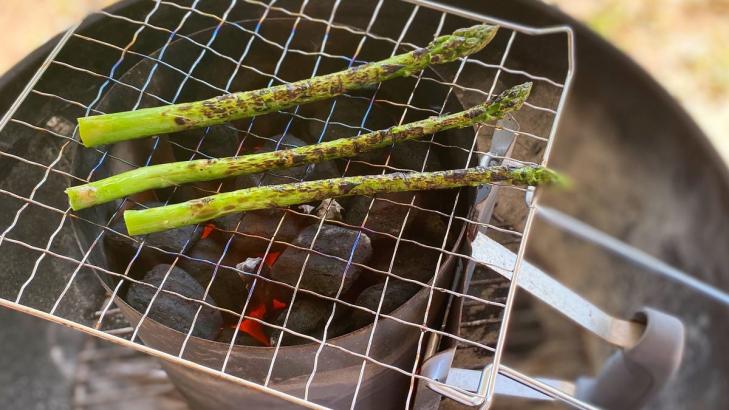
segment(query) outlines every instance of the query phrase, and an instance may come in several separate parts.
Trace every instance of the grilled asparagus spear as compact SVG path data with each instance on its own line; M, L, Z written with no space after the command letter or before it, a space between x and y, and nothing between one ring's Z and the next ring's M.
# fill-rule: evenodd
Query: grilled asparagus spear
M557 173L547 168L536 166L530 166L517 168L505 166L495 166L433 172L395 173L373 176L357 176L251 188L214 195L177 204L142 210L128 210L123 213L129 235L141 235L199 223L237 212L277 207L282 207L337 197L359 195L372 195L378 193L452 188L466 186L474 186L496 182L509 183L515 185L541 185L559 183L563 180Z
M525 83L507 90L491 101L455 114L430 118L351 138L344 138L318 144L291 149L236 157L178 162L139 168L90 183L65 189L72 209L79 210L140 192L193 182L220 179L235 175L256 173L268 170L287 168L338 158L351 156L399 142L420 138L426 135L453 128L462 128L502 118L506 113L519 109L528 96L531 88L531 83Z
M479 51L493 39L499 27L490 25L479 25L457 30L451 34L438 37L427 46L377 62L369 63L342 71L295 82L258 90L241 92L225 95L202 101L178 104L96 116L78 118L80 140L88 147L189 129L215 125L239 119L263 114L306 103L334 97L347 91L359 89L394 78L408 76L432 64L446 63Z

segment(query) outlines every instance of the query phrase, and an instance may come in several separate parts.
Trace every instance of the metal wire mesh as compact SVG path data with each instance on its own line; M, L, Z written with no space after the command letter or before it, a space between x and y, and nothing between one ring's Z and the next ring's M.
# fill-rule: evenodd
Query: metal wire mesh
M31 150L12 142L0 147L1 163L24 176L25 183L0 186L1 199L11 211L1 219L0 253L31 262L26 271L7 280L0 297L2 304L207 373L308 406L319 404L311 392L316 385L322 352L335 350L356 359L359 364L349 407L358 405L360 387L369 369L383 369L409 378L404 406L410 406L420 377L421 349L429 334L437 334L481 353L497 372L515 289L514 283L499 299L459 291L438 283L448 259L463 264L474 260L465 249L453 245L460 229L482 229L517 253L517 262L508 269L518 272L533 217L532 204L526 204L524 188L501 187L499 207L491 220L483 221L463 211L470 207L468 189L451 193L437 207L377 197L372 199L360 225L329 219L293 208L284 210L272 235L262 236L239 232L240 222L230 231L212 225L194 227L193 236L208 228L228 238L217 262L192 258L188 253L193 237L174 252L113 230L114 223L125 208L145 205L129 199L117 203L111 213L71 212L61 192L67 186L94 180L115 169L125 169L153 164L167 145L192 158L210 158L203 145L211 130L206 128L193 146L155 137L142 157L127 156L105 146L88 150L79 144L75 117L102 113L112 89L126 94L124 110L183 101L189 93L216 95L238 90L250 82L271 86L379 59L423 45L423 41L456 28L495 20L425 1L324 2L235 0L219 2L181 1L139 1L136 7L97 12L82 25L69 30L0 124L2 142L33 139ZM276 136L309 126L314 142L325 140L332 131L354 135L370 131L368 119L379 106L397 114L392 125L449 112L457 104L469 106L487 99L511 85L528 80L535 82L533 98L514 116L520 124L513 161L545 164L572 74L570 31L566 28L535 29L497 20L503 27L493 44L474 56L400 80L396 93L386 84L319 104L319 113L300 107L225 126L243 137L235 153L244 155L246 144L274 142L278 150L287 146ZM280 356L283 337L276 339L262 380L249 380L230 371L236 336L244 319L261 324L265 329L289 333L317 346L302 392L297 398L278 390L277 369L288 366ZM351 268L384 278L384 289L376 309L363 308L343 293L343 279L334 297L299 287L311 254L335 259ZM135 262L149 249L174 258L163 285L175 265L192 260L213 267L213 276L199 300L156 287L130 275ZM243 271L224 261L233 241L242 235L265 241L264 259L280 246L308 251L295 286L262 275L263 263L255 273ZM197 303L197 311L181 346L175 351L166 351L141 342L140 333L160 293ZM497 126L489 123L470 131L461 145L434 135L416 143L424 146L425 158L418 169L396 167L388 153L383 164L355 158L344 162L343 176L358 165L374 173L427 169L429 156L446 152L462 161L457 167L468 167L488 151L488 140ZM202 308L216 309L236 318L237 325L222 363L215 367L197 359L188 347ZM434 297L457 296L490 312L499 337L488 340L464 337L438 324L440 313L432 307ZM373 353L383 321L418 331L415 360L403 366L379 360ZM296 298L307 296L331 302L322 338L297 332L286 326ZM207 298L218 272L224 269L252 277L241 312L209 304ZM328 330L342 311L363 311L375 318L361 351L327 339ZM394 279L424 288L424 308L418 320L406 320L394 312L383 312L386 290ZM250 315L254 290L272 283L292 292L282 325ZM131 328L108 318L129 283L155 288L152 301ZM413 280L392 271L401 246L438 254L431 281ZM348 259L314 249L324 223L356 230L357 236ZM135 254L124 269L114 269L94 259L106 235L119 235L137 243ZM352 255L362 235L392 241L394 249L385 269L354 261ZM367 224L371 209L380 201L406 209L397 234L370 229ZM403 234L414 215L430 214L445 225L438 241L420 241ZM293 218L305 218L319 228L308 248L280 239L277 234ZM563 41L565 55L548 57L525 52L543 41ZM142 63L146 70L139 83L125 83L125 74ZM192 187L197 195L208 195L222 190L223 184ZM94 285L97 276L115 279L105 291ZM423 93L439 96L441 104L422 105ZM90 166L78 166L81 151L95 157ZM80 229L93 233L89 242L75 240ZM346 107L354 102L364 108L353 117ZM272 130L265 126L271 116L284 128ZM156 84L162 76L176 79L174 86ZM289 27L284 33L268 28ZM484 396L490 398L493 385Z

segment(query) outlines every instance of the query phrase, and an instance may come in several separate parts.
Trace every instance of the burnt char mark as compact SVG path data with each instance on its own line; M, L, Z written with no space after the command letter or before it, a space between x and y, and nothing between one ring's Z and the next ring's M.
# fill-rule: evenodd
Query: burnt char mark
M296 86L296 85L289 83L290 84L286 84L285 89L286 87L286 93L289 99L290 100L294 100L298 98L301 93L301 88Z
M174 121L177 125L181 126L185 126L189 125L190 121L184 117L180 116L176 116L174 117Z
M361 140L367 145L372 144L376 144L382 142L386 138L387 134L381 130L379 130L368 134L360 135Z
M268 106L266 102L261 93L254 93L250 96L250 100L253 102L254 108L255 106L258 111L262 112L268 109ZM236 102L237 106L242 109L247 110L249 105L246 100L241 99Z
M391 128L387 130L388 134L391 136L393 144L404 140L413 139L421 137L424 135L424 127L411 127L406 130L401 132L393 132L393 129Z
M339 152L338 148L334 146L327 146L323 148L322 147L321 151L323 155L328 156L336 156L340 153Z
M333 77L334 82L333 80L331 83L330 90L329 90L331 95L339 95L345 92L346 90L343 82L341 76L337 75Z
M224 119L231 114L231 110L224 105L223 100L218 99L217 101L206 101L202 103L202 108L201 113L205 116L212 119L217 118Z
M200 198L202 199L191 201L190 210L193 215L198 218L204 219L208 219L214 216L218 212L214 209L212 209L207 205L213 200L209 198Z
M437 130L442 130L451 128L455 127L456 128L460 128L459 124L461 123L461 118L457 117L448 117L438 120L438 125L434 128Z
M384 75L389 77L395 74L402 69L403 69L404 65L400 64L385 64L381 66Z
M508 171L505 167L504 169L499 169L495 172L491 172L491 181L493 182L497 182L506 181L510 179L509 174L508 176Z
M290 156L291 160L294 164L303 163L310 159L309 158L309 157L303 154L299 154L293 153Z
M465 180L466 177L468 173L468 169L457 169L450 172L446 173L445 172L444 178L445 180L449 180L457 183L458 182Z
M363 144L355 140L355 141L352 142L353 151L358 154L363 152L367 150L367 144Z
M465 111L464 116L469 119L474 119L472 118L478 117L486 113L486 108L482 106L479 106Z
M353 182L349 182L345 181L346 182L341 182L339 185L339 189L341 190L342 194L348 194L352 189L356 188L359 184Z

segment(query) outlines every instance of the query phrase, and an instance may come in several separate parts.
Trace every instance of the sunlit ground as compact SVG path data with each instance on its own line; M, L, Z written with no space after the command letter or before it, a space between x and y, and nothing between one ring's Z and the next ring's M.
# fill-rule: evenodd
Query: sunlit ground
M644 67L679 100L711 138L725 158L729 159L729 0L548 0L553 4L586 23L630 55ZM29 52L49 38L89 12L114 2L109 0L0 0L0 27L4 27L4 34L0 39L0 72L4 72Z

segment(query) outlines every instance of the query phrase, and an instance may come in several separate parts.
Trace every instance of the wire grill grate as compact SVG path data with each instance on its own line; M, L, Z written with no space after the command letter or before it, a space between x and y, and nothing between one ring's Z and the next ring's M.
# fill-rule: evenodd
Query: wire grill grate
M2 164L13 172L24 174L24 184L2 184L0 194L9 213L1 219L0 250L7 262L23 258L23 271L8 279L0 295L0 303L166 359L309 406L318 404L312 393L325 351L336 350L359 361L348 407L355 407L369 368L390 370L409 378L406 406L411 406L420 376L421 348L431 333L490 354L497 372L515 289L513 283L503 301L491 300L437 284L444 264L478 262L464 249L452 245L460 230L481 229L518 253L517 263L509 269L518 272L534 212L524 201L526 189L502 187L503 204L518 209L498 210L492 219L483 221L462 211L471 206L467 189L445 197L449 202L439 207L422 206L414 200L402 203L386 198L372 198L368 209L381 200L407 209L397 235L365 227L370 210L359 225L330 220L295 209L286 209L271 237L213 228L229 238L217 262L195 259L214 267L213 279L207 284L204 297L195 299L152 286L129 275L144 250L151 249L174 258L173 266L191 258L187 253L192 238L173 252L137 238L137 252L124 270L114 270L95 260L105 234L125 235L112 229L122 210L136 202L132 199L121 201L103 218L97 211L72 213L66 204L62 188L96 179L107 172L152 164L169 145L193 159L212 157L203 147L211 129L204 130L194 147L154 137L143 155L131 156L107 146L87 150L79 144L75 117L102 113L112 91L135 97L123 99L126 106L113 109L132 109L182 101L191 93L211 96L240 89L246 81L269 86L379 59L413 48L453 29L492 19L424 1L323 2L234 0L218 1L139 1L137 6L99 12L65 34L44 65L0 123ZM493 45L474 56L400 80L399 92L392 92L387 84L319 104L320 112L312 114L304 106L225 126L244 137L235 154L242 154L246 140L281 143L274 136L305 126L318 131L313 140L320 141L333 131L354 135L370 131L368 119L381 106L396 114L393 125L448 112L457 104L474 105L521 81L535 81L534 96L515 117L522 129L514 130L518 148L508 160L545 164L571 77L571 32L565 27L535 29L498 21L503 27ZM242 235L267 241L264 259L275 247L288 246L338 260L351 268L384 277L385 289L393 279L425 288L425 308L419 320L407 320L394 313L383 313L384 290L375 311L343 298L343 282L334 298L260 275L263 264L254 275L223 264L233 239ZM302 392L294 397L278 389L277 369L288 366L279 354L283 337L277 339L262 381L246 380L230 371L235 335L219 367L196 361L188 346L202 307L220 310L241 322L245 319L306 339L317 346ZM291 305L302 294L332 302L325 329L331 325L340 310L360 310L376 317L362 350L349 348L324 337L313 337L287 328ZM205 301L218 271L224 267L253 277L242 311L247 313L255 287L271 283L291 290L293 295L282 326L246 314L212 305ZM178 351L166 351L143 344L139 336L154 301L163 293L196 303L199 309ZM324 222L357 230L356 244L362 234L393 241L395 250L385 270L351 260L335 256L313 249ZM473 340L434 324L438 312L431 309L434 297L463 297L469 304L491 309L502 322L497 340ZM457 167L467 167L486 154L491 133L499 127L490 123L471 131L462 145L431 137L416 143L425 146L425 159L419 169L396 167L388 154L383 165L355 158L344 163L344 175L354 166L369 166L370 173L427 169L429 156L445 152L461 160ZM418 331L416 359L403 366L377 359L378 333L384 320ZM108 315L115 310L114 301L131 282L155 289L153 300L136 325L120 327ZM438 254L430 284L392 273L399 247L410 246ZM404 236L406 222L416 213L433 215L443 221L446 233L433 245ZM309 248L278 239L278 231L293 217L309 219L319 227ZM565 55L544 61L524 51L542 41L563 41ZM116 280L107 293L93 285L94 274ZM127 82L127 73L141 66L149 70L134 83ZM198 196L221 191L222 186L194 186ZM342 114L354 102L365 109L354 118ZM93 233L87 243L72 243L81 229ZM95 157L87 166L78 166L80 151ZM424 94L440 96L440 104L423 105ZM159 77L174 78L174 87L157 85ZM282 129L267 129L268 117L274 117ZM514 216L507 221L498 217L505 212ZM299 276L299 283L309 259L307 255ZM290 29L283 33L270 29L284 26ZM492 385L483 398L490 399Z

